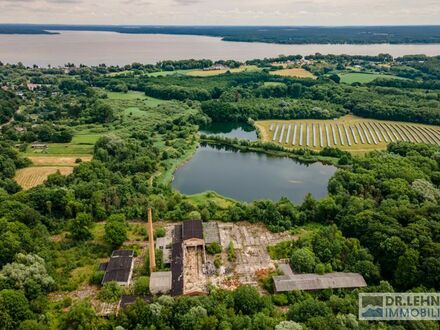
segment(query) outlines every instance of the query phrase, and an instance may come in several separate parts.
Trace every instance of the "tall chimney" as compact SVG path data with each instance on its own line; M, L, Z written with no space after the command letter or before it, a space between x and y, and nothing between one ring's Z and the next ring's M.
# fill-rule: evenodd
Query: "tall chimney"
M155 255L154 232L153 229L152 212L151 208L148 208L148 227L149 247L149 260L150 266L149 264L150 269L150 273L155 272L156 268Z

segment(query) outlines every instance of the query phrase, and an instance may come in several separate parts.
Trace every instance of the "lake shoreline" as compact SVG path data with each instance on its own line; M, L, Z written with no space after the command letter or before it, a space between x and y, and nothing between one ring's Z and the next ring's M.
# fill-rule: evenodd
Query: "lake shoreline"
M363 55L376 56L380 53L387 53L395 57L421 53L431 56L440 55L440 44L435 43L429 44L332 44L325 43L293 44L274 43L257 41L234 41L224 40L220 37L210 36L172 34L143 34L112 32L104 31L100 32L90 31L63 31L51 30L52 34L0 34L0 62L14 64L20 62L27 66L37 65L41 67L62 67L68 63L96 66L101 64L122 66L134 62L153 64L164 60L201 59L209 59L214 61L228 59L244 62L255 58L276 57L282 54L296 54L304 56L311 55L316 53L327 54Z

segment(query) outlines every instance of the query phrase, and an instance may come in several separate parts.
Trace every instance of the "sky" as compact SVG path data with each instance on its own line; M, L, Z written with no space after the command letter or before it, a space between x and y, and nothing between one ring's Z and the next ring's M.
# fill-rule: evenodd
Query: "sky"
M440 0L55 0L54 0L0 0L0 23L47 23L70 24L87 24L186 25L400 25L423 24L440 24Z

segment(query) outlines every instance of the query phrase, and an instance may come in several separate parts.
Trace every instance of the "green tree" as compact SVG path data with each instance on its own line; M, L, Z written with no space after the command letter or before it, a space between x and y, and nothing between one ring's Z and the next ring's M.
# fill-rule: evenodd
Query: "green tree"
M115 248L121 246L127 239L127 224L124 216L111 216L107 221L105 225L105 231L104 238L106 242L110 244Z
M293 271L300 272L304 273L309 272L313 272L315 268L316 263L315 256L313 252L310 248L302 248L294 250L290 258L290 263Z
M297 322L305 322L311 318L321 316L325 317L331 314L331 310L324 302L318 301L312 298L310 298L300 302L292 305L288 313L288 319Z
M264 304L260 295L255 287L245 285L240 287L234 291L233 295L234 299L234 306L236 311L248 315L254 314L259 312L262 308Z
M90 303L90 302L83 300L72 306L70 310L65 316L63 321L62 328L66 330L72 329L81 330L97 330L99 326L99 320L97 316L95 311Z
M12 330L17 329L19 324L23 321L32 318L32 313L28 301L22 291L6 289L1 291L0 292L0 323L1 329Z
M92 233L90 232L90 228L92 224L92 218L89 214L85 213L79 213L76 217L70 221L69 225L70 237L75 240L80 241L88 240L92 238Z
M408 289L418 285L420 283L419 272L419 252L413 249L407 249L403 255L399 257L395 274L395 281L398 286L404 289Z
M40 294L49 291L54 288L55 282L52 277L48 274L44 260L39 256L30 254L26 255L20 253L16 257L16 261L10 264L4 266L0 273L0 282L6 283L8 287L25 291L28 298L35 298Z

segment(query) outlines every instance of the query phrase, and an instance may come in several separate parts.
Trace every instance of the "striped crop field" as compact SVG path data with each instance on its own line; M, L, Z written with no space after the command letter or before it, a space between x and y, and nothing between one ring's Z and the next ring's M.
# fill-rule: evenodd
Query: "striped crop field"
M332 120L304 119L306 120L271 120L257 121L255 125L260 131L262 140L269 142L282 144L286 147L297 148L305 147L310 149L319 150L325 147L335 147L356 153L363 153L374 150L385 149L388 143L398 141L404 141L440 145L440 126L427 125L403 122L386 121L362 118L351 115L347 115L338 119Z

